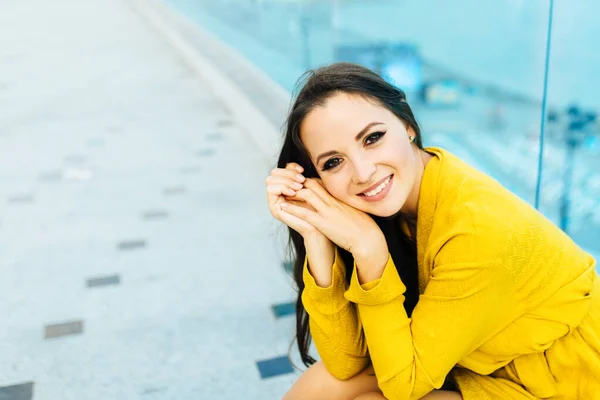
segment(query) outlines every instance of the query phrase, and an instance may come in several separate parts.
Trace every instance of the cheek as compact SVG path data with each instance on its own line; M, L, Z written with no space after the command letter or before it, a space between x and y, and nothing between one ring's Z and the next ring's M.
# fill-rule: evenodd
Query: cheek
M414 154L410 145L401 143L397 143L396 146L391 146L386 151L385 157L389 164L396 172L396 179L397 188L403 192L413 185L415 173L415 165Z
M398 169L402 173L405 169L411 165L412 161L412 150L409 144L402 143L398 138L394 143L390 143L390 146L386 146L381 156L391 165Z
M348 175L340 171L339 171L322 181L325 187L330 194L337 199L345 202L348 198L348 188L350 184L350 178L345 175Z

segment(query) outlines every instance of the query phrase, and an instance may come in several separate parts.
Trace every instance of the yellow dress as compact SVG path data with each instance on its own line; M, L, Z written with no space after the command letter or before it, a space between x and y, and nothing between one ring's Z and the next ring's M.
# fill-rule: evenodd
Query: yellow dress
M442 385L449 372L455 378L464 399L600 399L600 281L595 270L595 260L541 214L488 176L470 167L447 151L437 148L427 148L433 157L425 169L419 198L416 240L419 274L419 301L409 319L403 306L405 289L390 256L380 279L361 285L354 270L350 283L346 282L343 261L337 252L333 268L333 283L328 289L317 286L305 263L303 274L305 285L302 300L308 314L311 334L323 362L330 373L342 380L353 377L372 362L381 391L387 399L418 399Z

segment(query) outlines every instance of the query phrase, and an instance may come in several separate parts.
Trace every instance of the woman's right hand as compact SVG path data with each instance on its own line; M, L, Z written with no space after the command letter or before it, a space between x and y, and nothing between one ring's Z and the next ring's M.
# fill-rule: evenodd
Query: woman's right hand
M331 269L334 259L335 245L316 228L307 222L282 210L280 205L287 202L315 211L307 202L294 198L296 192L303 188L305 179L302 174L303 168L295 163L288 163L285 168L277 168L273 170L266 181L268 203L271 214L278 220L282 222L297 232L303 237L311 273L319 286L328 287L331 282Z
M304 201L294 198L296 192L303 188L303 184L306 178L302 175L303 169L300 165L295 163L288 163L285 168L277 168L272 170L270 175L266 178L267 200L271 214L277 219L296 231L305 238L321 233L316 228L305 221L282 210L281 204L288 202L306 208L311 209L313 208Z

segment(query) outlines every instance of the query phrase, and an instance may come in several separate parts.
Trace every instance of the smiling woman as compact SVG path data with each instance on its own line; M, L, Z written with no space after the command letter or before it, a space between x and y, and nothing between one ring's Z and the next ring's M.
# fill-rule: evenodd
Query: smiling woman
M414 183L420 179L424 164L432 157L411 144L417 136L414 127L407 125L392 112L360 94L341 92L331 96L327 101L325 106L314 108L303 120L300 127L300 138L309 154L321 154L311 162L315 165L326 188L334 197L351 206L373 215L387 217L399 211L400 207L403 203L406 212L415 216L418 197L418 186ZM352 134L357 127L363 127L354 138Z
M277 166L267 179L267 198L272 215L289 227L295 279L299 292L296 308L297 343L303 362L310 367L289 391L284 399L484 399L587 398L600 391L600 282L595 271L595 260L537 211L494 181L441 148L423 148L421 133L403 92L371 71L355 64L339 63L306 73L289 115L286 136ZM318 364L308 353L311 336L322 360Z

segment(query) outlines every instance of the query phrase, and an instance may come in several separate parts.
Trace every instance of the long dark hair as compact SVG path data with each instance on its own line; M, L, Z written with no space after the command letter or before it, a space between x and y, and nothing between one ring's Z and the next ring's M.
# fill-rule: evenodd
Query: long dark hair
M396 115L404 124L415 132L414 143L422 150L421 133L412 111L406 100L404 92L386 81L376 73L362 66L350 63L338 63L308 71L301 77L296 85L295 99L287 117L285 137L277 164L277 168L284 168L289 162L296 162L304 168L304 176L308 178L317 178L318 174L311 161L307 151L300 138L300 126L306 115L316 107L323 106L330 97L339 93L358 94L371 101L375 101ZM389 250L401 278L406 287L404 306L409 317L418 301L418 276L416 250L415 244L406 237L392 218L383 218L373 217L385 236ZM306 252L302 236L289 227L289 256L293 263L293 277L298 288L298 295L296 305L296 340L303 363L307 366L314 364L316 360L308 354L311 339L308 321L308 315L302 303L301 296L304 289L303 268ZM340 254L346 266L346 278L349 283L354 262L351 254L340 248Z

